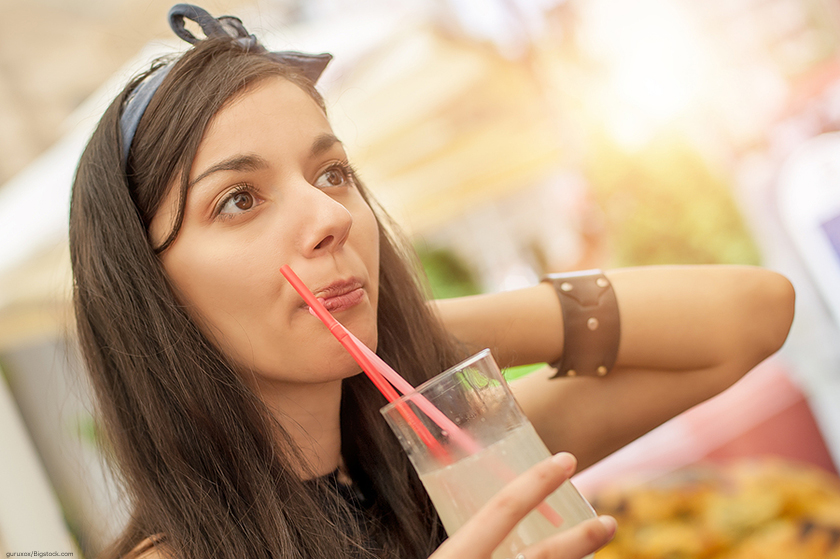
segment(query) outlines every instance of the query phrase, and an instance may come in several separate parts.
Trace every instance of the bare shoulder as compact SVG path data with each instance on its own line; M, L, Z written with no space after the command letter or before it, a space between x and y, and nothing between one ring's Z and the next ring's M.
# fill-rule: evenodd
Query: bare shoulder
M131 559L170 559L168 555L166 555L159 549L155 547L151 547L137 555L132 554L128 557Z
M161 534L147 538L142 541L130 552L126 555L124 559L174 559L166 551L166 547L163 543L164 538Z

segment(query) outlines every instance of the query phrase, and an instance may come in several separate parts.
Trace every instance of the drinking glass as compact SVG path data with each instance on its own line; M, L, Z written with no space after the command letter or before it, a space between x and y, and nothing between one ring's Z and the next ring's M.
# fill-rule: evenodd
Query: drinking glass
M519 474L551 454L517 403L489 350L485 349L421 385L416 390L385 406L381 411L409 457L439 514L447 533L451 536L498 491ZM512 558L527 546L594 516L595 512L570 481L566 481L535 510L531 511L514 529L492 555L493 559ZM429 417L430 403L452 423L442 425L441 418ZM437 442L430 445L429 435Z

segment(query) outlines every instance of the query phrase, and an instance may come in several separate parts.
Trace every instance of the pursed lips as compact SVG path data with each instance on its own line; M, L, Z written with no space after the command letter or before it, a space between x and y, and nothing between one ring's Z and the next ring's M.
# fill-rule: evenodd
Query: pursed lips
M314 291L315 295L324 305L327 310L331 312L339 312L350 308L361 302L365 294L362 282L356 278L349 278L351 279L337 281L324 288Z

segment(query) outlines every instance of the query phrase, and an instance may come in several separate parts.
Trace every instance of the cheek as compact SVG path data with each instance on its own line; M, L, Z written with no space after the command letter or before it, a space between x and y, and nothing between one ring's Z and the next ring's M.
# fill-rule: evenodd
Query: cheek
M228 339L238 340L241 336L242 325L251 323L263 312L273 309L274 300L268 298L266 291L271 288L264 266L258 266L250 251L231 250L220 242L187 243L188 238L180 238L161 256L165 271L176 290L176 297L187 306L188 311L211 339L218 340Z
M243 254L225 255L225 258L212 259L207 251L192 253L189 261L181 260L167 271L178 293L176 296L202 332L235 366L244 370L270 371L278 366L277 355L289 355L305 341L305 337L314 335L299 327L293 330L289 322L288 310L277 295L279 291L278 278L270 278L263 267L253 266ZM304 335L303 339L294 338L295 333Z

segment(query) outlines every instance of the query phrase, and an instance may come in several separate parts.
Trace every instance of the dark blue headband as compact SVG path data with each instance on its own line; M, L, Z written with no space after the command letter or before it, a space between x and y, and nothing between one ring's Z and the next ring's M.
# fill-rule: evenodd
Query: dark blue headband
M189 19L197 23L208 38L221 37L231 37L250 50L263 53L267 52L258 42L254 35L249 34L239 19L232 16L223 16L215 18L202 8L187 4L177 4L170 9L168 16L170 26L176 35L191 44L195 44L200 41L185 28L184 19ZM155 93L175 63L169 62L152 71L129 95L124 104L120 122L120 127L122 142L122 165L127 165L131 144L140 120ZM268 52L267 54L279 63L296 68L314 84L317 80L333 56L327 54L308 54L291 51Z

